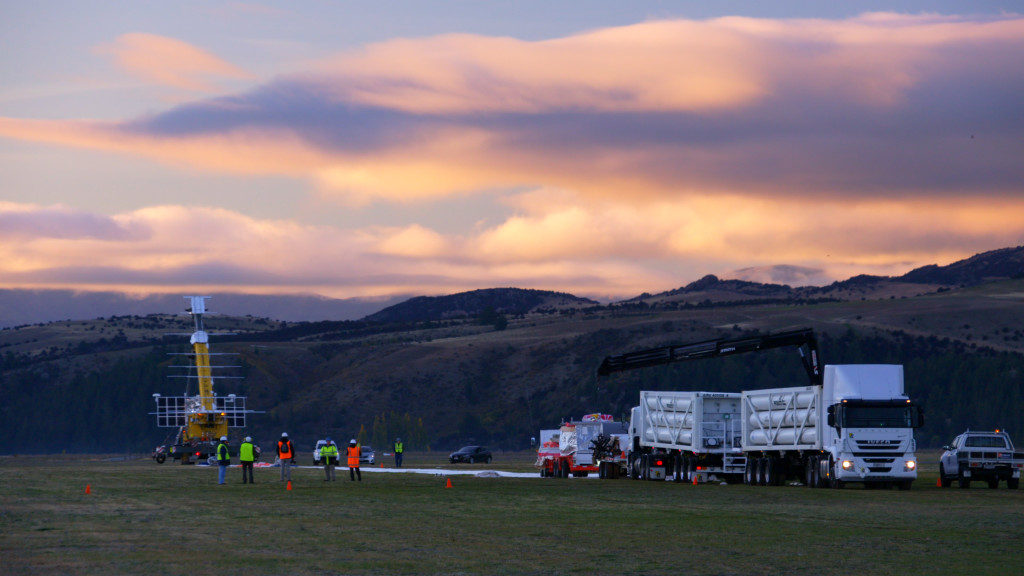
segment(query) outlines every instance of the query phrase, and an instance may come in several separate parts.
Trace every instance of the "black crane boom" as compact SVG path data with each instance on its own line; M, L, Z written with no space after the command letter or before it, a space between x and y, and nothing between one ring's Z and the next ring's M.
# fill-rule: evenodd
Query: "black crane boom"
M680 345L666 346L605 357L597 373L602 376L617 372L696 359L717 357L789 346L797 346L800 353L802 362L813 385L822 385L822 377L818 359L819 353L816 339L812 329L801 329L779 333L735 339L720 339Z

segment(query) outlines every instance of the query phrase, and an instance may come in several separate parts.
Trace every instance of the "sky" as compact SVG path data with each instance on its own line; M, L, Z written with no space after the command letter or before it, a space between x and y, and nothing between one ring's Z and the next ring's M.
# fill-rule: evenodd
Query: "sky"
M679 288L706 275L794 285L826 285L859 274L900 275L925 264L945 265L981 252L1024 243L1024 1L563 1L289 1L0 1L0 289L116 290L134 294L239 292L361 298L446 294L491 287L543 288L608 301Z

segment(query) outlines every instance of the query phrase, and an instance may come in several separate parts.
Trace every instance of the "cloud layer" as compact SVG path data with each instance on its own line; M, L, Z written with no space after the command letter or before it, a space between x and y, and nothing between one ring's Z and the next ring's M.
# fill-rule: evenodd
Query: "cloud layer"
M771 264L792 264L796 282L844 278L857 273L898 274L921 264L942 263L1024 240L1024 114L1024 17L979 18L870 14L843 21L729 19L656 21L539 42L466 35L394 40L324 59L246 92L198 100L149 116L109 122L0 118L0 137L139 155L181 169L247 177L284 176L305 182L310 196L355 209L489 195L504 211L460 234L414 223L346 228L256 219L241 206L214 208L160 206L111 216L56 206L0 204L0 247L7 284L160 288L183 277L264 291L298 288L339 296L448 291L502 285L548 288L600 296L622 296L683 285L700 275ZM127 71L152 82L199 93L213 91L219 80L251 79L248 74L211 54L173 39L128 33L101 50Z

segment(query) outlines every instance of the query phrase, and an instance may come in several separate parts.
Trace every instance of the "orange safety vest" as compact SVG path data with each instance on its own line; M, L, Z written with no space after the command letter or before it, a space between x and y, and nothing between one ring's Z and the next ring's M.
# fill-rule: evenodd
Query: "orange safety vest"
M280 457L282 460L287 459L291 459L293 456L291 452L291 441L279 441L278 445Z
M347 449L347 462L349 468L358 468L359 466L360 449L359 446L349 446Z

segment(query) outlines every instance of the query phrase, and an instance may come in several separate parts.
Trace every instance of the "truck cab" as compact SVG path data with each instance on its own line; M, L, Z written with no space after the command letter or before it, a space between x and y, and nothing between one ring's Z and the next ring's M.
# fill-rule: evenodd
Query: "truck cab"
M940 459L940 486L949 487L955 478L960 488L969 488L972 480L986 481L989 488L997 488L1000 480L1004 480L1009 489L1017 489L1024 464L1024 453L1016 452L1009 436L1005 431L972 431L968 430L956 437L950 445L944 446L944 452Z

